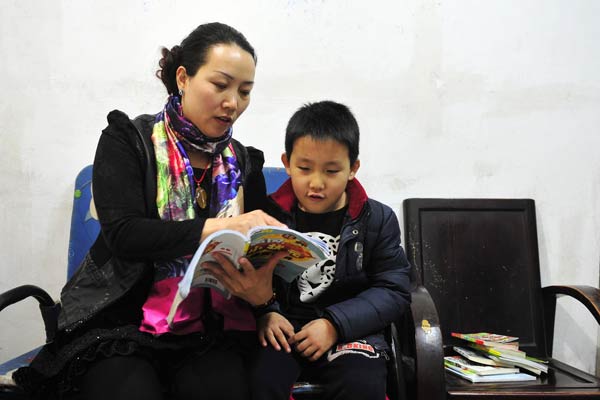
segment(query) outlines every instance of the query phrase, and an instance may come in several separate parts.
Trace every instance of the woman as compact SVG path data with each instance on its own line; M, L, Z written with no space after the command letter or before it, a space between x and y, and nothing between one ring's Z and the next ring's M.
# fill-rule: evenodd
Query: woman
M254 80L256 57L252 47L241 33L222 23L200 25L178 46L163 50L157 75L166 86L169 97L163 110L155 115L143 115L132 121L121 111L111 112L97 148L94 164L93 195L102 231L79 270L62 291L59 339L45 347L29 368L19 370L14 379L47 399L53 392L64 398L102 399L247 399L245 357L255 343L254 324L251 307L269 303L273 296L270 283L277 256L261 269L245 268L235 282L226 283L246 301L233 297L228 300L209 289L194 289L182 304L171 325L166 323L168 306L193 253L203 238L219 229L233 229L243 232L256 225L282 225L259 209L266 196L262 171L263 157L261 151L243 146L232 138L232 125L248 106Z

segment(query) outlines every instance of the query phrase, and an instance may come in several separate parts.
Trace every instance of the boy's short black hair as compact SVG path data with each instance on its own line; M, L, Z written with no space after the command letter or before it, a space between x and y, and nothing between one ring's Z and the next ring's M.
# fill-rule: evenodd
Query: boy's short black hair
M350 163L351 167L358 158L359 148L359 136L360 136L358 124L354 116L348 107L342 104L332 101L319 101L321 102L308 103L304 105L296 111L290 119L286 128L285 149L287 158L290 159L293 150L294 142L301 137L308 136L316 140L324 140L331 139L343 144L348 148Z

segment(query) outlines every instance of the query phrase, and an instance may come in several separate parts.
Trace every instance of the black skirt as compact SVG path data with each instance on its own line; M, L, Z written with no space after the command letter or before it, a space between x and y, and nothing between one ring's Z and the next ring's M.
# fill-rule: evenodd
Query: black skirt
M140 331L137 325L128 325L109 329L93 328L74 338L65 337L44 346L28 367L18 369L13 375L18 386L35 398L52 399L61 399L77 393L79 380L95 361L116 356L139 356L149 359L159 370L174 371L187 357L200 355L215 346L226 346L236 341L232 336L224 334L220 337L213 335L208 336L200 333L184 335L166 335L156 336Z

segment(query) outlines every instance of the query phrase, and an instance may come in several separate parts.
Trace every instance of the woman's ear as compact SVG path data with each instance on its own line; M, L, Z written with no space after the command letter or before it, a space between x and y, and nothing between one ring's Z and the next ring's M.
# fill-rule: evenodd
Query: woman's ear
M289 160L285 152L281 154L281 160L285 168L285 170L288 176L290 176L290 167Z
M350 169L349 179L347 180L353 180L357 172L360 167L360 160L357 159L353 164Z
M176 80L178 88L178 90L182 90L185 91L189 77L188 76L185 67L181 66L179 66L176 71Z

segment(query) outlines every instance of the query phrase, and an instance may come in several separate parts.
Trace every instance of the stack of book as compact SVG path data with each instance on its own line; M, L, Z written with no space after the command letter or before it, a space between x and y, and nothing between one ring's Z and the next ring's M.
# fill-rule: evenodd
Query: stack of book
M465 340L469 347L461 347L457 346L452 347L458 355L445 357L444 361L446 370L472 382L505 382L535 380L537 376L548 372L548 367L544 361L526 355L524 351L520 350L517 337L482 332L480 333L452 333L452 336Z

